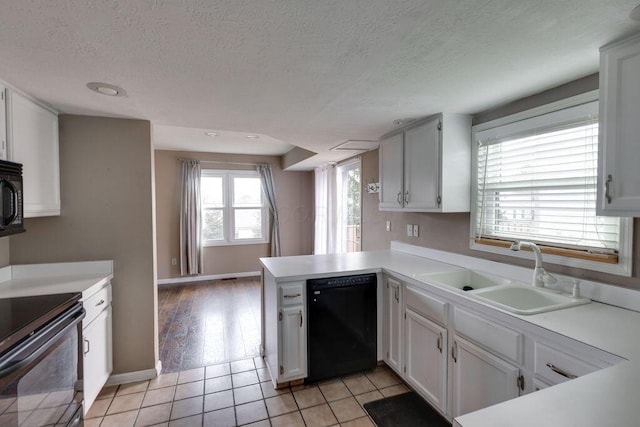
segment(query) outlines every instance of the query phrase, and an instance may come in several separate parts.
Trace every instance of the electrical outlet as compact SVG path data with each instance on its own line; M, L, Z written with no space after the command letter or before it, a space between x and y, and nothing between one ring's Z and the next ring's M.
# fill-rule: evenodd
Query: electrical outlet
M177 266L177 258L173 257L171 260L171 264L175 266L176 264Z
M413 235L413 225L409 224L407 224L407 235L408 237L412 237Z
M415 237L419 237L419 225L415 224L417 225L413 225L413 236Z
M389 232L391 231L391 221L387 220L386 223L386 231Z

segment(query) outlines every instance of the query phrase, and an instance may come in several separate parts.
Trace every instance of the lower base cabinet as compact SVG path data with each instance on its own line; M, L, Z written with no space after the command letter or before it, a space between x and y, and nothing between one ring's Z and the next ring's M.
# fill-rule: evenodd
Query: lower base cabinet
M406 363L405 380L421 395L442 412L446 414L447 366L447 330L410 309L406 308L406 318L405 329L406 335L405 339L406 347Z
M112 372L112 318L111 293L111 284L85 296L83 292L83 306L86 312L82 328L82 385L84 401L84 413L85 416Z
M111 338L112 334L111 327L111 306L103 311L87 326L83 330L83 374L84 396L85 402L93 402L96 398L107 380L112 370L111 343Z
M303 306L282 307L280 317L282 335L281 340L282 345L281 352L281 364L279 374L284 378L294 378L306 375L306 332L303 320Z
M453 363L452 410L455 417L517 397L519 393L519 385L522 381L519 368L493 355L455 334L452 345L451 356Z

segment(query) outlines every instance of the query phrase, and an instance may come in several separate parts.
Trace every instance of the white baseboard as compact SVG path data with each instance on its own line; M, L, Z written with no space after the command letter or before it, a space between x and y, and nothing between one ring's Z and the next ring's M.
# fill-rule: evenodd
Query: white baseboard
M151 369L143 370L111 375L106 381L105 386L117 385L141 381L150 380L156 378L160 373L162 369L162 364L160 360L158 360L155 369Z
M227 279L231 278L248 277L260 276L262 272L258 271L251 271L249 272L231 273L211 275L196 275L176 278L162 279L157 280L157 284L161 285L183 283L210 280Z

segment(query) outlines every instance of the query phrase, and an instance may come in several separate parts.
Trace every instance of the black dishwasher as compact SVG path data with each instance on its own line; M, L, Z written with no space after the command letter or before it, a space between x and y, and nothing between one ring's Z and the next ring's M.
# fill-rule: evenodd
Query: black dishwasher
M307 280L307 326L308 376L305 382L312 382L374 368L377 363L377 331L376 274L360 275Z

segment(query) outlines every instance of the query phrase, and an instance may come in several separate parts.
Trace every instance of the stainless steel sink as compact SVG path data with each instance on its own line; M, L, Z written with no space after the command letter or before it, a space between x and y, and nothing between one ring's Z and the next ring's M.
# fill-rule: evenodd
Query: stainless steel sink
M416 275L415 278L426 283L437 284L451 287L463 290L476 290L494 286L510 284L510 280L496 276L465 269L463 270L457 270L448 272L424 274Z
M496 306L517 314L529 315L552 311L566 308L590 303L591 301L586 298L575 298L567 294L559 293L545 289L535 288L531 286L511 285L501 285L483 289L472 292L474 296L484 300Z

